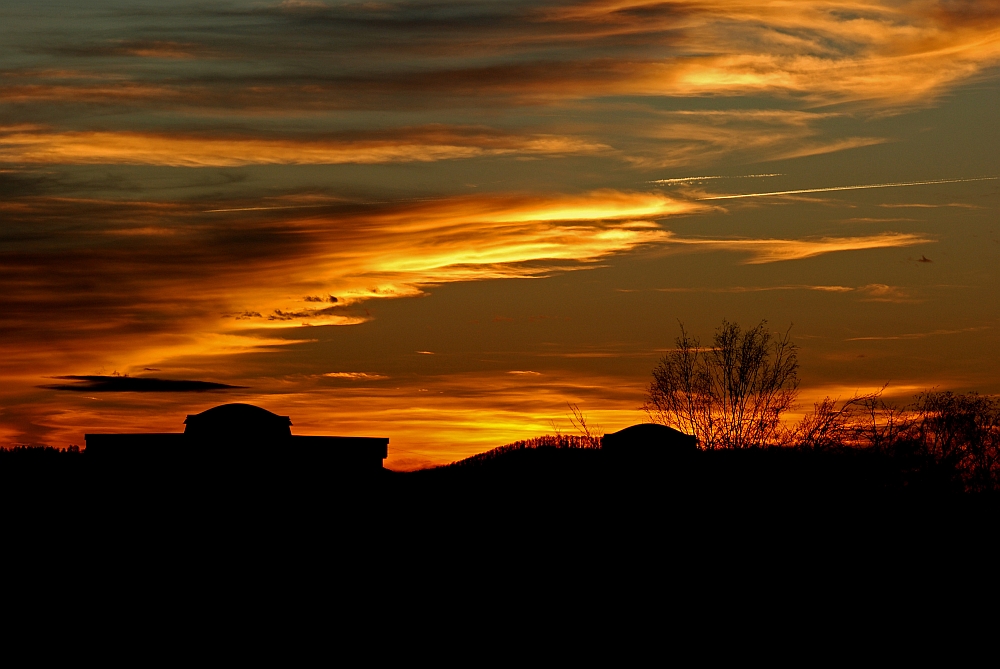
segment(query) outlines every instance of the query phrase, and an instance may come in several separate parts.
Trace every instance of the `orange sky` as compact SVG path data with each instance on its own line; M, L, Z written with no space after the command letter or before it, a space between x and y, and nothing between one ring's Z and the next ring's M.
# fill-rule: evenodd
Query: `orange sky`
M390 467L411 468L449 461L521 438L570 428L567 404L575 404L608 431L645 419L639 408L651 368L676 337L678 320L706 340L723 318L788 328L801 348L802 402L883 386L902 400L930 386L998 393L998 262L1000 1L791 2L785 1L373 3L309 2L148 3L103 1L5 10L0 48L0 443L67 446L89 431L180 430L185 415L228 401L247 401L292 417L295 433L390 436ZM116 374L220 383L238 387L208 392L119 392L55 389L55 377Z

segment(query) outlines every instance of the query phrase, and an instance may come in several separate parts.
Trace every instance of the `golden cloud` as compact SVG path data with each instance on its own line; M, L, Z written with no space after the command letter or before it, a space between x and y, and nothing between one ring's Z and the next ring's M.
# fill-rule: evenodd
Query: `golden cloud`
M846 150L883 143L885 139L873 137L822 138L817 124L840 115L792 110L713 110L709 111L676 111L656 113L650 122L632 132L643 141L630 143L626 161L644 167L671 167L715 162L734 156L755 161L781 160Z
M0 264L0 289L6 296L1 321L11 348L0 342L0 349L13 362L7 373L52 370L59 373L89 373L103 365L127 371L137 361L158 367L160 361L251 352L301 341L305 335L262 338L257 329L281 330L302 325L353 325L370 319L362 306L366 301L420 295L428 285L495 278L524 278L589 267L603 258L667 239L667 234L653 220L702 210L705 206L649 193L598 191L576 195L482 195L362 206L328 199L326 208L205 213L204 206L53 198L27 198L3 207L8 229L61 229L51 247L35 246L29 254L8 248ZM276 203L297 206L317 198L277 198Z
M357 140L312 138L304 139L272 139L249 137L201 137L159 133L117 132L58 132L40 128L20 126L0 129L0 161L16 163L71 164L137 164L194 167L218 166L227 167L257 164L368 164L398 162L426 162L494 155L554 155L599 153L608 149L605 145L576 138L547 135L515 136L475 129L432 127L395 131L389 137Z
M745 264L763 264L782 261L803 259L836 252L903 247L934 241L921 235L901 233L884 233L876 235L849 237L827 237L816 239L722 239L682 238L670 235L669 241L674 244L702 247L707 250L715 249L750 253L750 257Z
M286 337L261 338L255 330L279 331L301 325L352 325L370 319L363 306L366 301L419 295L434 284L501 278L530 278L595 266L602 259L647 245L659 245L681 251L722 250L748 254L747 264L756 264L808 258L832 252L909 246L932 241L919 235L894 233L812 239L720 239L681 237L662 228L656 221L708 209L704 204L649 193L604 190L576 195L480 195L378 205L349 205L331 200L329 209L275 210L209 214L194 206L45 199L23 201L6 211L8 226L82 217L102 222L102 229L80 229L74 245L5 256L0 285L7 297L3 323L15 346L16 369L55 369L61 373L89 373L101 364L125 369L136 360L155 365L162 360L253 351L291 343ZM873 299L901 299L891 288L870 286L864 294ZM25 342L48 341L63 338L56 356L50 344L29 347ZM108 232L115 232L114 246L107 246ZM172 234L150 234L163 228ZM299 330L296 341L309 337ZM301 201L290 197L289 207Z
M594 0L547 11L546 18L552 22L590 25L594 35L648 35L660 30L696 56L637 64L628 80L615 86L631 89L634 94L687 95L789 91L821 99L872 100L901 103L928 99L952 84L975 75L1000 61L1000 10L996 2L949 6L928 0L885 2L767 0L680 0L656 4L633 0Z
M282 279L270 295L255 288L253 308L263 316L243 322L244 327L286 327L292 323L320 323L339 316L343 308L366 300L418 295L424 286L456 281L543 276L554 271L583 267L606 256L667 239L668 234L652 220L704 210L705 206L656 194L602 190L580 195L469 196L394 206L379 211L351 214L349 221L317 214L284 223L301 231L311 231L326 240L312 249L310 263L277 267ZM317 293L337 296L336 305L317 307L314 301L296 296ZM289 318L266 320L275 308Z

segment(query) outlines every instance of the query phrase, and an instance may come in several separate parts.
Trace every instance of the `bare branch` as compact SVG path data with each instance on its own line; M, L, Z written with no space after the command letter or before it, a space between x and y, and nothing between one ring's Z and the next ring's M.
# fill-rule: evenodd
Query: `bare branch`
M603 434L599 425L589 425L585 415L576 403L568 403L570 414L569 419L574 428L581 433L590 444L590 448L600 448Z
M790 330L775 338L763 322L745 332L738 324L724 320L716 331L711 349L702 349L698 340L689 336L681 323L681 336L676 339L676 348L663 356L652 372L653 377L643 408L652 420L695 435L703 448L743 448L773 443L782 429L781 417L792 405L797 395L797 347L790 341Z

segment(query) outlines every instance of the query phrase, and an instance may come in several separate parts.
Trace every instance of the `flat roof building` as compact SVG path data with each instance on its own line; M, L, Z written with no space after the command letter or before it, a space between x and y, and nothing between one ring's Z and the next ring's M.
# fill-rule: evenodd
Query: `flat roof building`
M197 414L187 415L184 432L172 433L150 433L86 434L87 455L95 461L118 462L155 459L175 461L188 459L201 462L214 460L299 461L305 466L325 466L345 473L380 471L388 452L389 438L336 436L301 436L291 434L291 417L278 415L254 405L236 403L217 406Z

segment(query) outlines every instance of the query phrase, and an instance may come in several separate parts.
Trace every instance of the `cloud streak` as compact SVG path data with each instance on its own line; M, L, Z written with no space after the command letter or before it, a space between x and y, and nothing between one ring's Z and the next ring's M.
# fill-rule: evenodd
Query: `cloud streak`
M649 168L679 167L723 161L754 162L783 160L848 150L885 143L885 139L878 137L827 137L823 131L824 125L843 118L839 113L778 109L715 109L711 110L681 110L650 113L631 133L632 137L619 140L626 161L638 167ZM663 185L683 185L686 178L679 181L659 181Z
M893 286L882 284L868 284L863 286L853 287L838 285L797 285L751 286L702 287L667 288L654 289L658 292L677 293L714 293L721 294L732 293L736 294L783 291L809 291L842 294L847 293L854 293L862 296L862 301L869 302L908 303L916 302L907 290L898 286Z
M723 250L747 253L751 256L744 263L749 264L762 264L810 258L826 254L840 252L904 247L933 242L923 235L899 233L884 233L876 235L848 237L826 237L815 239L726 239L684 238L671 236L670 241L675 244L702 248L706 250Z
M593 154L608 150L608 146L575 138L544 135L514 136L478 128L450 128L437 126L402 130L389 133L387 137L363 139L325 139L320 137L281 139L253 137L185 136L176 134L124 132L56 132L39 128L0 128L0 161L26 164L98 164L159 165L179 167L232 167L269 164L305 165L314 164L373 164L399 162L428 162L500 155L548 155Z
M46 389L76 392L101 393L119 392L158 393L166 392L171 393L203 392L236 389L240 389L245 387L212 382L193 380L176 380L147 377L112 376L90 376L68 375L55 378L74 382L67 384L53 384L41 386Z

